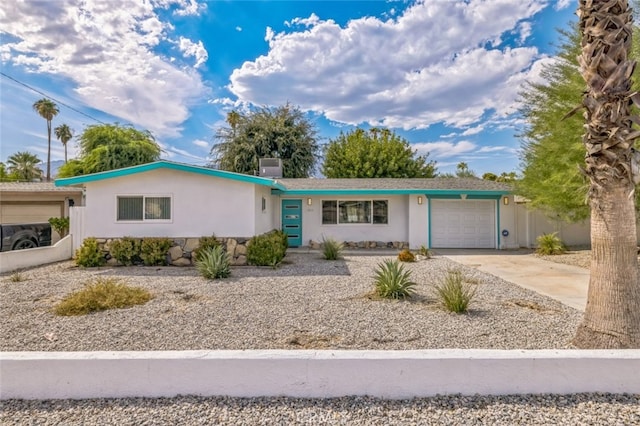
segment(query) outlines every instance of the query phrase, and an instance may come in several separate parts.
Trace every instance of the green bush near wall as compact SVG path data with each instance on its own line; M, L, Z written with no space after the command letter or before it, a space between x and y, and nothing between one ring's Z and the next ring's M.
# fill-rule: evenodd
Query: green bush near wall
M162 237L150 237L142 239L140 256L145 266L163 266L168 264L167 258L168 252L172 245L172 243L168 238Z
M277 267L281 263L285 256L288 248L288 243L287 236L283 231L277 230L273 230L267 233L253 237L249 242L247 246L247 262L252 265Z

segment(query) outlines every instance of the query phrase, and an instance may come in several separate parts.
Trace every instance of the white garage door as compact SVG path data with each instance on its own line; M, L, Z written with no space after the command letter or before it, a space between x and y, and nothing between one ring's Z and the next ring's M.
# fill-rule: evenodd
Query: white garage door
M0 204L0 223L6 224L35 223L46 223L50 217L61 217L63 212L63 202L39 203L22 203L16 202L14 203L4 203Z
M434 248L495 248L495 201L491 200L431 200L431 243Z

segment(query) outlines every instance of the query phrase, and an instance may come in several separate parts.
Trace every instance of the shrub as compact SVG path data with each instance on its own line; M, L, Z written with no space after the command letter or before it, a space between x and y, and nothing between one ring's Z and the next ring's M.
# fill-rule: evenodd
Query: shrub
M101 311L109 309L124 308L136 305L143 304L152 299L152 296L146 289L131 287L112 278L99 278L92 284L87 284L84 289L70 294L54 307L54 312L58 315L64 316L83 315L93 312Z
M70 221L68 217L64 218L57 217L53 217L48 219L48 221L52 228L59 234L62 239L68 234L70 225Z
M411 271L405 271L403 266L396 260L387 260L379 264L374 276L375 282L375 291L377 295L384 298L401 299L410 297L414 292L415 283L410 280Z
M142 239L140 256L145 266L158 266L167 265L167 257L168 251L171 247L172 243L168 238L160 237L149 237Z
M537 237L536 241L538 245L536 252L543 255L555 255L562 254L566 252L566 247L559 237L558 237L556 232L549 234L544 234Z
M93 236L85 239L80 247L75 251L75 261L76 265L84 267L94 267L101 266L105 263L105 259L99 247L97 241Z
M322 247L324 259L329 260L338 260L341 256L344 246L343 242L339 242L332 238L323 238Z
M221 246L221 244L215 236L216 235L210 236L204 236L199 238L199 244L197 248L192 251L192 257L195 261L200 260L201 253L215 247Z
M123 265L128 266L141 262L141 240L130 237L124 237L121 239L112 241L109 246L110 255Z
M14 282L21 282L26 280L27 279L23 274L19 272L15 272L9 277L9 281Z
M450 270L444 280L443 284L434 286L436 296L442 305L451 312L460 313L466 312L471 301L475 295L476 287L470 283L466 282L461 272L457 270Z
M399 253L398 258L400 261L405 262L415 262L415 256L410 250L406 249L404 249Z
M252 237L247 246L247 263L260 266L270 266L275 268L281 263L285 256L288 246L287 235L283 232L278 230L274 230L267 233Z
M226 253L220 245L209 247L203 250L199 251L199 258L195 260L195 265L198 271L207 279L212 279L225 278L231 275L230 264L230 259L228 253Z
M418 253L418 254L426 258L426 259L430 259L432 256L431 250L426 247L426 246L423 245L419 248Z

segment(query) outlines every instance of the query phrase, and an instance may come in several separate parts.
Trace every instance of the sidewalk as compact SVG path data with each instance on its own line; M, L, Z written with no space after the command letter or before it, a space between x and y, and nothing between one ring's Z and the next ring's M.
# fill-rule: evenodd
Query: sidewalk
M527 250L508 251L488 250L438 249L436 253L462 264L499 277L505 280L550 297L583 312L586 306L589 277L589 269L546 261L530 255L531 251Z

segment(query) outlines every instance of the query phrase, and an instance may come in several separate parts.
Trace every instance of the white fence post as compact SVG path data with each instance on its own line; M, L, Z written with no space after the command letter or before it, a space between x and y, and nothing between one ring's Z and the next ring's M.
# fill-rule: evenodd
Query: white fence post
M70 225L70 233L72 236L72 247L73 253L81 246L83 241L85 237L84 232L85 208L84 206L74 206L69 209Z

